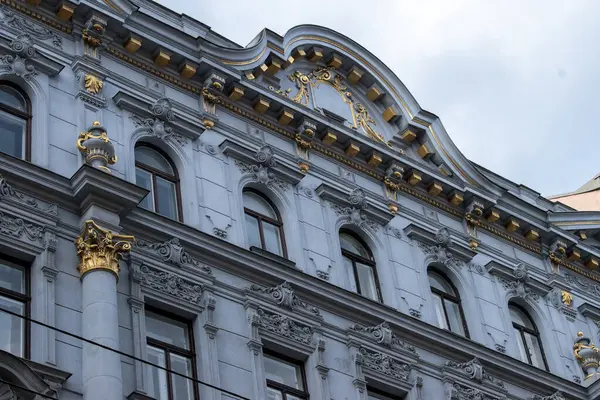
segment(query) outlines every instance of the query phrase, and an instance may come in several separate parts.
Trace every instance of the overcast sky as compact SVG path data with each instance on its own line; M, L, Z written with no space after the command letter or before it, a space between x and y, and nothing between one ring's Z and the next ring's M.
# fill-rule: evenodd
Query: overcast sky
M298 1L276 0L161 0L162 4L200 20L217 32L244 46L266 27L282 35L294 25L317 24L339 31L365 47L390 67L405 84L423 108L438 115L457 147L471 160L515 182L523 184L547 196L574 190L600 171L599 159L600 129L600 0L501 0L494 1L470 0L370 0L366 1L308 0Z

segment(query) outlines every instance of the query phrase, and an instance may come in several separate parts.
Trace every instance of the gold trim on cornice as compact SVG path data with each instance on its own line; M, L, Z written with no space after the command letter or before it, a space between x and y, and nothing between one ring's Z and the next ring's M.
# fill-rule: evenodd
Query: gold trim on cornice
M313 150L323 154L380 181L384 181L384 175L374 169L352 160L339 151L316 141L313 144ZM290 130L284 129L275 122L270 121L240 107L219 94L216 103L233 112L247 118L289 138L293 140L295 133ZM168 81L192 93L201 94L201 88L192 86L183 82L176 77L172 76L140 62L116 49L109 47L108 52L129 63ZM464 218L464 211L460 208L451 206L448 202L434 198L417 188L410 187L407 183L401 182L398 189L439 209L459 218ZM541 246L532 243L528 243L525 239L520 239L485 221L482 221L481 228L536 254L541 254ZM566 265L565 266L577 272L582 270L582 274L600 282L600 276L596 278L578 267ZM0 0L1 3L7 0Z
M125 11L120 8L115 4L112 1L108 0L104 0L104 3L114 10L118 12L120 14L125 14Z
M180 80L178 76L172 75L158 69L153 65L151 66L143 63L133 58L117 49L113 47L107 47L106 51L111 54L131 64L155 75L165 80L193 93L197 94L201 94L201 88L193 86Z
M552 222L553 225L561 226L568 225L600 225L600 221L565 221L563 222Z
M54 20L50 19L46 16L24 7L20 4L13 0L0 0L0 4L3 4L11 8L16 10L21 13L33 18L39 21L60 31L70 34L72 33L72 27L61 24Z
M220 58L217 60L223 63L223 64L237 66L242 66L250 64L258 60L265 54L267 47L266 47L262 49L262 50L258 55L253 58L249 60L241 61L233 61L225 59Z

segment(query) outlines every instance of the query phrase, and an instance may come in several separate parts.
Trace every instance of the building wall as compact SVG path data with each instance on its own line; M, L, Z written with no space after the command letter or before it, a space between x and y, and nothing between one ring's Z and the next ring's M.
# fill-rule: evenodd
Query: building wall
M551 200L555 201L560 202L580 211L596 211L600 209L600 194L597 190L588 192L560 197L556 197Z
M6 183L35 198L36 208L12 195L1 195L0 208L5 216L22 218L43 227L43 235L32 239L20 229L0 230L2 251L31 262L32 302L31 317L76 335L82 335L82 284L74 240L80 233L83 220L91 214L116 231L135 235L138 241L128 263L122 262L117 287L119 351L146 359L144 303L186 317L194 324L199 379L251 399L266 398L261 348L275 349L305 362L310 395L322 399L364 399L364 384L380 386L413 400L449 398L448 385L458 381L500 398L526 399L560 389L570 398L588 398L580 384L585 378L572 352L573 341L579 330L596 336L596 323L575 310L584 302L600 308L599 299L585 292L594 285L584 277L575 277L574 303L568 306L560 300L561 285L552 283L552 267L546 259L482 230L478 235L481 243L476 254L456 244L464 239L463 220L407 195L398 194L399 213L377 220L377 210L386 210L384 187L377 181L313 152L310 174L297 172L295 143L218 106L218 125L203 132L196 113L203 106L200 97L175 88L105 53L97 60L107 75L97 103L82 95L81 72L86 70L79 37L62 35L62 55L74 61L53 77L41 72L26 80L4 72L0 78L15 82L29 94L33 104L32 165L5 158ZM75 139L95 121L100 121L115 147L119 162L110 166L115 186L135 183L134 145L144 140L162 149L174 162L180 175L183 225L138 208L95 212L75 196L60 198L45 186L66 186L84 163ZM241 190L252 186L270 198L282 214L289 261L281 260L247 248ZM84 391L82 361L85 356L81 339L32 325L31 336L31 360L72 374L59 391L60 399L79 399ZM339 229L350 228L362 238L374 253L384 304L378 304L351 292L351 275L343 268L339 239ZM470 335L469 340L437 328L426 269L433 265L442 270L459 290ZM169 98L176 120L197 126L197 138L185 133L181 141L157 137L150 129L136 126L135 113L117 105L120 92L151 106L160 98ZM518 361L518 351L507 302L516 301L528 310L540 330L549 368L549 374ZM149 390L148 366L121 355L122 395ZM310 329L311 339L306 343L255 317L262 309L285 316ZM260 182L246 166L258 164L252 156L266 144L274 151L277 164L268 183ZM370 206L360 212L370 223L356 222L339 210L353 189L362 189ZM404 378L388 366L362 361L356 355L362 347L391 357L409 372ZM274 288L287 280L302 303L280 305L275 297L250 287ZM445 364L449 361L464 363L476 356L482 360L486 371L504 384L471 377L465 368ZM18 176L39 167L51 172L38 172L49 182L35 186L29 177L21 181ZM396 338L381 339L368 330L350 329L356 324L373 328L386 321L378 330ZM201 386L201 397L231 397ZM44 213L43 207L58 202L58 214ZM230 147L238 146L251 158L241 159ZM201 285L201 296L188 296L192 286ZM515 273L518 265L527 268L527 280ZM174 287L168 283L173 276L182 279ZM2 37L14 38L15 30L8 30ZM317 306L320 316L315 316L309 309ZM339 202L330 192L342 193ZM151 271L167 274L157 278ZM401 343L414 346L414 353ZM526 375L537 378L526 383Z

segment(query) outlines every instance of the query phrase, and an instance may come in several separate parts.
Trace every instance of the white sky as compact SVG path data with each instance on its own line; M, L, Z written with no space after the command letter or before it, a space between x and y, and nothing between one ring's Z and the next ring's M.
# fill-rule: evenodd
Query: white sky
M573 191L600 171L598 160L600 133L597 122L600 110L600 1L594 0L370 0L366 1L310 0L297 1L275 0L160 0L161 4L197 19L210 26L216 32L242 45L248 44L265 26L282 35L293 26L304 24L318 24L341 32L372 52L391 68L409 89L423 108L439 116L458 148L471 160L517 183L521 183L546 195Z

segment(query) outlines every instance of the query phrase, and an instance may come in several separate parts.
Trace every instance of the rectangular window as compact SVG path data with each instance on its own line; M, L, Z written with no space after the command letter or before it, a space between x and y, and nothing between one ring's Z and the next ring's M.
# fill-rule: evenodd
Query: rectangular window
M28 316L30 299L29 294L28 270L23 266L4 259L0 259L0 308L8 310L19 315ZM22 318L0 311L0 349L20 357L28 357L28 323Z
M195 357L192 329L190 324L177 318L167 316L153 309L146 309L147 353L149 362L156 364L169 370L192 378L196 378ZM150 395L159 400L198 400L197 384L191 380L152 366L152 384Z
M383 392L380 390L369 387L367 388L368 400L394 400L399 399L401 398L397 396L393 396Z
M268 400L292 400L307 399L308 395L303 364L285 357L273 353L265 352L264 359L264 364L268 395Z

